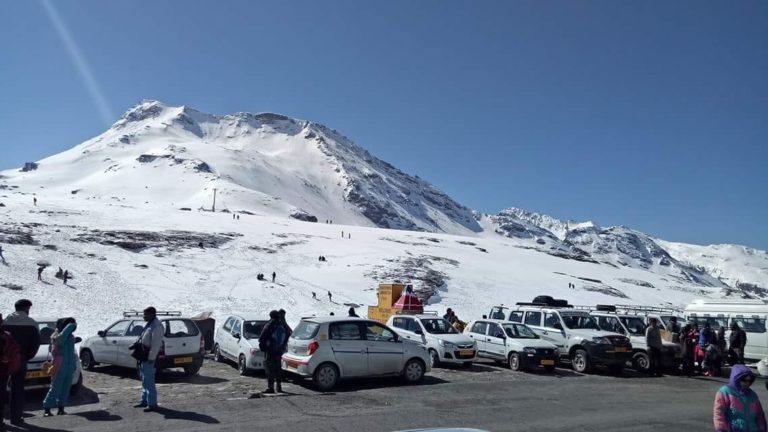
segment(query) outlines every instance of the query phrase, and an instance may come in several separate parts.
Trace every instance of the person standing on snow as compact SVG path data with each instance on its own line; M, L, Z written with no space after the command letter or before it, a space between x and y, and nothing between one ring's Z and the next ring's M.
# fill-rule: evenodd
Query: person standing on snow
M662 341L659 327L657 325L657 318L649 318L649 324L650 324L646 330L646 343L649 349L649 355L650 365L649 372L651 376L662 376L661 371L661 357Z
M3 255L3 249L1 245L0 248L0 259L1 259L4 264L6 261Z
M356 313L356 312L354 307L350 307L348 312L348 316L351 317L359 317Z
M11 390L10 401L10 423L17 426L25 424L23 417L26 375L28 362L36 355L41 343L39 329L37 322L28 316L33 302L27 299L20 299L15 304L15 312L9 315L4 322L4 328L13 338L19 346L22 358L20 369L10 377L10 386Z
M767 427L765 415L757 394L750 388L755 380L755 375L749 368L743 365L735 365L732 370L728 384L721 387L715 397L713 415L714 428L716 432L752 431L766 431Z
M332 294L329 290L328 292L328 297L330 302L332 302Z
M155 381L155 376L156 370L155 363L163 344L165 329L163 325L157 318L157 313L155 308L150 306L143 311L143 319L147 323L139 338L139 342L148 353L146 359L139 361L139 368L141 376L142 386L142 394L140 403L134 406L136 408L144 408L143 412L152 412L158 409L157 392Z
M276 276L276 272L273 271L272 276L272 283L275 283Z
M63 415L67 414L64 409L68 402L73 377L78 359L75 353L75 338L73 334L77 327L75 319L70 317L61 319L57 322L55 331L51 337L51 351L53 356L54 372L52 379L50 388L43 402L44 414L45 417L52 416L51 409L54 407L58 407L57 415Z
M42 281L42 276L41 278L42 273L45 268L45 266L38 266L37 272L38 280L38 281Z
M263 392L267 394L282 393L281 360L282 356L286 349L289 333L287 327L283 322L278 311L272 310L270 313L270 321L263 330L259 338L259 349L265 353L266 359L265 366L268 384L268 388Z
M62 277L63 279L63 284L66 285L69 278L69 275L68 270L65 270Z

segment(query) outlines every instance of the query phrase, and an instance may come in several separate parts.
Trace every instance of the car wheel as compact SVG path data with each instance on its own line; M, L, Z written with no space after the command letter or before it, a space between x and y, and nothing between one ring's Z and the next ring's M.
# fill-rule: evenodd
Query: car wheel
M440 359L439 355L436 350L430 348L429 352L430 360L430 365L432 369L436 368L440 366Z
M238 359L238 370L239 374L243 376L247 375L248 370L247 372L246 360L245 356L241 354Z
M220 348L218 344L215 344L213 349L214 355L214 361L220 363L224 361L224 359L222 355L221 356Z
M650 361L649 357L646 353L642 352L638 352L633 355L633 366L636 371L643 372L648 372L650 369Z
M200 368L200 366L196 365L192 365L190 366L186 366L183 368L186 376L191 376L195 375L199 372Z
M339 378L339 372L335 365L328 363L324 363L314 370L313 381L315 385L320 391L325 392L334 388Z
M520 371L521 369L521 365L520 358L518 353L513 352L509 354L508 358L508 362L509 368L513 371Z
M425 369L424 365L420 360L416 359L410 359L406 364L404 370L403 375L407 383L416 383L422 380L425 373Z
M574 353L572 359L572 366L575 371L581 373L588 373L591 368L591 364L590 360L586 351L582 349L577 349Z
M96 363L95 362L92 354L90 350L86 349L81 352L80 357L82 368L89 371L92 371Z

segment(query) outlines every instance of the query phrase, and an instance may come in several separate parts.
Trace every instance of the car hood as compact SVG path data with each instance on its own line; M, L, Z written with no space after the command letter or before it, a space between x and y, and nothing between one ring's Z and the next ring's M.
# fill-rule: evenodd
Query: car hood
M557 349L556 345L550 342L546 341L542 339L533 339L511 338L506 339L507 343L516 346L524 347L543 348Z
M259 343L258 339L253 339L241 338L241 343L246 346L250 348L258 348L259 344Z
M463 333L457 334L431 334L428 336L435 339L439 339L455 344L472 344L476 341Z

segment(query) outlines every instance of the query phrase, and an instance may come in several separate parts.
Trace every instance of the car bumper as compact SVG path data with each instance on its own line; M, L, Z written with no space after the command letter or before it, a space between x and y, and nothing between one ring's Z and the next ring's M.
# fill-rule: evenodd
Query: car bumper
M301 357L285 354L282 358L281 366L282 370L296 374L305 377L311 377L313 373L313 369L310 365L310 361L311 357Z
M445 363L449 363L462 364L466 362L474 362L478 360L477 353L476 349L458 349L448 351L441 349L439 353L440 354L441 362Z
M192 366L201 367L203 363L204 355L203 353L194 353L194 354L166 356L159 358L156 362L156 367L159 369L178 368Z
M623 364L632 359L633 353L631 347L618 347L611 345L601 344L587 345L587 351L591 359L594 363L609 366Z
M28 390L45 389L49 387L51 383L52 377L44 375L41 369L27 369L24 387ZM72 385L76 385L80 379L81 373L81 369L76 369L73 375Z
M521 367L528 369L532 369L542 367L554 367L557 363L558 359L556 355L546 355L530 353L520 352L519 355Z
M261 354L251 354L246 356L246 363L247 369L252 370L265 370L265 357Z

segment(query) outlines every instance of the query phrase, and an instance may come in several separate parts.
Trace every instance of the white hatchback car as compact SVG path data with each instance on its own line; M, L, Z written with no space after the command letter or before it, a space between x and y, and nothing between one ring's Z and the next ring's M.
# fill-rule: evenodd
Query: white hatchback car
M45 388L49 386L51 381L51 376L44 373L42 369L42 364L46 361L52 360L51 347L51 337L56 328L56 319L43 318L37 320L41 339L41 344L35 357L28 362L25 383L25 389L32 389ZM72 387L71 391L75 392L79 390L83 381L82 373L80 364L78 362L73 378Z
M506 362L513 371L528 369L543 368L548 371L554 370L559 357L559 351L557 346L540 338L533 330L523 324L499 320L484 320L471 321L465 328L465 334L477 341L480 356L500 362Z
M269 319L257 316L237 314L228 316L221 326L216 329L213 350L214 358L218 363L228 359L237 363L239 374L244 375L253 370L264 370L264 355L259 349L258 339Z
M124 313L124 319L118 320L104 330L98 331L97 335L88 338L83 341L80 348L80 357L83 369L92 370L96 364L108 364L135 369L139 368L136 360L132 356L129 348L140 336L146 324L142 318L142 312L131 311ZM187 375L195 375L199 370L203 363L205 349L203 336L195 322L187 318L182 318L178 312L169 312L157 311L157 317L165 328L164 342L156 363L157 369L182 368Z
M461 364L467 367L471 367L473 362L477 360L477 345L473 339L455 329L448 321L441 317L427 314L428 315L392 315L386 324L393 327L397 333L409 340L425 344L429 354L432 368L438 367L441 363Z
M374 321L360 318L334 317L304 317L294 331L288 343L287 351L282 358L282 369L304 377L311 377L320 391L328 391L336 385L339 379L347 378L400 375L409 383L419 382L426 372L430 370L428 353L424 345L401 338L398 334L386 326Z

